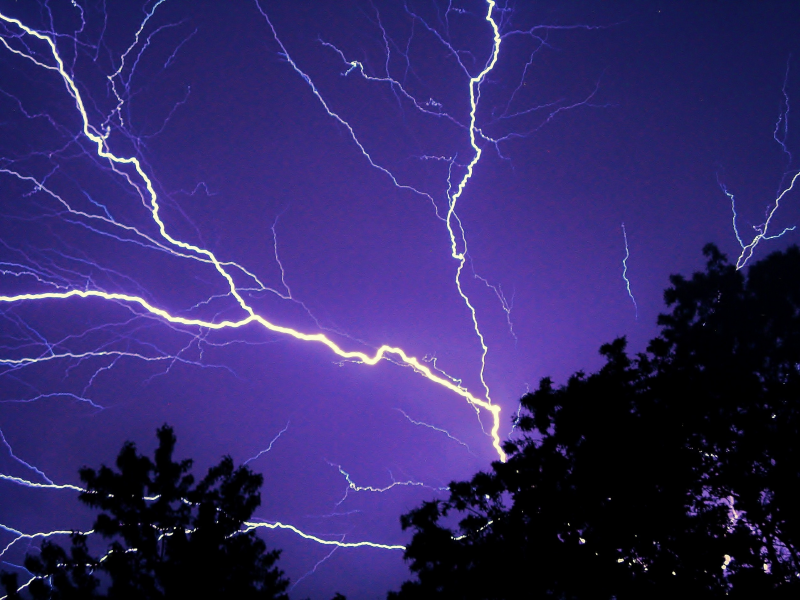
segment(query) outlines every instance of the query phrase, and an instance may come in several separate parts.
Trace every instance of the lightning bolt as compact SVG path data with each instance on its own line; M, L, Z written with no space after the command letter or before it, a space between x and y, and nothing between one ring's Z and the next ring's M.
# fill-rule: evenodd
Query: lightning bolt
M299 584L308 577L314 574L319 566L320 566L332 556L339 548L339 546L334 546L331 551L315 564L312 569L308 571L296 580L292 584L289 589L290 592L294 590L297 586ZM340 541L345 540L343 535Z
M405 550L405 546L381 544L370 542L345 542L343 535L340 540L328 540L302 531L294 526L278 522L245 522L243 528L240 533L261 529L277 530L277 529L290 531L305 539L327 546L333 546L331 552L315 564L311 570L297 580L292 587L294 587L304 579L315 572L317 568L339 548L372 548L386 550ZM25 534L19 531L0 524L0 528L17 536L0 551L0 559L13 546L18 542L26 540L31 541L38 539L45 539L60 535L71 535L75 531L59 530L29 534ZM33 577L17 589L18 593L30 585L37 577ZM93 530L79 533L87 536L93 534ZM0 600L4 600L8 596L1 596ZM100 558L101 562L109 555Z
M491 60L480 74L470 79L470 142L475 154L455 192L451 194L446 222L452 245L453 257L460 262L455 279L459 293L469 309L482 349L480 378L486 392L485 399L473 395L457 380L424 364L398 347L383 345L373 354L345 350L322 333L307 333L275 323L260 315L248 304L242 293L253 289L272 291L282 298L295 301L285 278L285 272L278 256L277 237L273 226L275 259L279 266L285 293L265 287L253 273L235 263L222 261L211 251L173 236L162 216L162 207L152 181L138 158L115 153L110 146L111 118L115 116L124 127L122 85L126 91L138 61L150 41L163 27L150 34L136 57L126 78L122 76L127 60L137 46L147 23L165 0L158 0L149 10L135 35L134 41L122 55L118 69L107 77L118 104L107 119L97 127L90 122L82 94L59 53L52 35L32 29L19 20L0 13L0 21L18 28L23 34L46 44L55 64L13 47L1 36L0 41L6 49L59 76L80 115L82 136L94 147L97 158L107 162L140 196L158 230L160 239L116 221L109 210L87 195L88 201L102 212L98 215L74 209L47 185L48 176L38 179L7 168L0 168L0 172L33 185L33 191L47 194L59 202L69 214L99 226L92 226L77 220L70 222L121 242L138 244L178 257L212 265L227 284L227 296L234 298L243 314L240 318L220 319L193 318L169 312L141 294L110 292L96 288L89 280L83 289L72 288L64 278L62 285L54 285L55 275L11 263L0 265L4 274L27 277L54 287L56 291L0 295L0 302L8 304L66 302L72 300L99 300L128 306L135 315L150 316L170 325L208 331L242 328L255 325L277 334L324 345L342 359L373 365L384 359L409 366L432 382L464 398L470 405L490 413L493 421L492 443L501 460L505 460L498 433L500 408L492 404L485 378L487 346L478 324L476 310L461 286L461 276L467 254L464 230L456 214L456 205L482 154L476 140L476 114L481 82L496 63L500 44L499 30L492 17L495 1L488 2L487 20L494 30L494 45ZM151 357L138 352L103 350L79 353L55 351L56 346L39 337L49 350L46 355L1 359L0 363L13 369L50 361L109 357L111 362L95 370L83 391L84 395L99 374L114 367L121 358L133 358L147 361L188 362L180 356L195 341L201 339L202 333L196 336L176 355ZM247 522L245 531L262 528L290 530L305 539L337 549L365 547L397 550L405 547L371 542L348 542L324 539L304 532L292 525L276 522ZM46 484L0 473L1 480L30 488L74 491L84 491L79 486L53 483L43 472L15 456L9 444L2 438L12 457L41 476ZM7 526L1 527L17 537L0 552L0 557L17 542L70 533L58 531L25 534ZM348 474L338 467L348 480L348 490L381 492L396 486L423 486L419 481L396 481L384 488L354 485ZM372 165L385 171L399 188L408 189L433 200L430 196L401 184L386 170L375 163L344 121L339 119L350 130L354 140ZM243 273L256 284L257 288L240 288L234 281L233 270ZM255 460L269 450L288 427L288 422L265 449L247 461ZM27 401L71 394L40 394ZM103 408L90 400L73 394L73 398L88 402L95 408ZM458 248L454 223L457 223L462 249ZM195 305L194 310L220 296L213 296L206 301ZM417 107L430 114L434 113L415 101ZM500 292L507 314L511 310ZM364 76L363 66L353 64ZM180 45L164 65L172 60ZM122 231L113 234L108 227Z
M367 541L359 542L347 542L331 540L326 540L304 532L295 526L276 521L253 521L244 523L241 532L245 532L260 528L273 529L282 529L291 531L303 538L321 543L325 545L333 545L344 548L369 547L384 549L403 549L405 546L381 544ZM12 534L16 537L0 551L0 559L4 556L12 546L24 540L42 539L58 535L70 535L73 530L56 530L48 532L38 532L31 534L26 534L16 529L0 523L0 529ZM49 483L43 484L4 474L0 474L0 480L4 480L24 487L79 492L87 492L83 487L73 485ZM157 500L157 496L145 497L145 500L152 501ZM90 535L94 532L91 530L81 533L85 535Z
M274 530L277 529L289 530L305 539L310 540L322 545L329 545L344 548L362 548L367 547L379 549L394 550L405 550L405 546L401 545L393 545L381 544L367 541L355 542L348 542L333 540L328 540L306 533L291 525L278 522L246 522L244 532L261 528Z
M244 461L243 465L246 465L251 462L257 459L264 454L270 452L275 442L288 430L290 422L288 420L286 426L281 430L278 433L270 442L267 448L261 451L254 456Z
M170 207L170 194L159 194L140 151L147 139L159 134L192 91L188 86L155 133L136 137L126 130L126 104L134 72L155 36L184 22L146 28L165 0L148 2L131 44L126 47L106 77L113 107L104 117L89 119L94 102L74 73L79 39L66 36L74 45L73 53L60 54L56 43L62 44L52 19L47 30L38 30L0 12L0 43L5 50L55 77L73 103L77 131L57 123L47 114L29 112L18 98L1 90L28 119L44 119L67 140L64 147L51 151L49 158L75 148L118 177L119 183L134 192L150 219L141 229L117 220L121 210L104 204L81 189L83 205L69 203L51 181L59 167L34 177L17 169L13 160L0 158L0 174L30 188L23 198L44 197L56 206L21 221L58 219L112 241L212 268L224 284L222 291L199 301L185 310L169 310L128 275L95 265L79 251L35 250L0 240L13 259L0 263L0 272L22 286L0 292L0 308L34 303L45 309L74 306L77 301L92 307L110 305L124 307L132 317L103 325L113 332L113 341L137 346L119 350L105 340L91 351L63 350L66 341L91 342L97 327L53 343L9 309L5 315L34 343L14 338L13 352L0 360L4 375L53 361L69 361L66 373L80 365L92 372L82 390L71 393L33 389L5 402L31 402L54 398L69 398L101 411L104 407L88 398L91 386L108 371L131 359L164 366L164 375L176 364L219 367L202 363L203 347L216 345L205 338L212 332L250 329L323 346L340 360L372 366L383 360L410 368L431 383L461 398L476 410L482 430L485 415L492 419L489 434L498 457L505 460L499 437L500 407L493 404L486 376L489 347L478 321L478 312L461 281L467 258L475 278L483 282L500 301L511 334L516 340L511 319L512 302L508 302L501 287L476 274L467 248L467 234L457 210L487 147L503 158L499 143L536 131L565 110L590 104L600 83L582 101L570 104L560 101L527 110L510 110L522 82L509 101L500 119L518 118L540 109L548 111L543 123L530 132L491 137L478 124L482 85L498 63L503 37L526 34L546 45L537 28L501 34L505 10L493 0L486 0L482 20L491 30L491 53L479 69L467 67L461 56L472 55L457 48L406 6L413 28L421 24L447 48L463 72L469 99L468 117L450 115L435 98L417 98L388 70L394 49L376 8L377 22L385 48L385 75L372 75L362 62L349 58L331 42L319 40L326 50L337 54L344 63L344 76L390 87L398 102L409 103L422 114L445 121L468 134L469 149L460 156L419 156L419 160L438 161L447 168L446 190L437 202L433 195L401 181L360 142L356 129L334 110L287 50L259 0L254 0L288 65L302 78L328 115L343 127L368 164L401 189L431 202L436 216L444 225L455 272L455 287L467 310L480 348L480 394L474 394L458 379L437 368L435 360L417 359L396 345L385 344L365 352L348 349L325 330L361 343L341 332L325 328L301 301L294 297L278 253L277 216L272 227L274 258L280 270L280 283L274 289L265 285L253 272L212 252L198 229L180 207ZM317 332L292 328L258 312L249 299L266 292L301 306L318 327ZM405 546L351 541L326 539L278 521L256 520L245 524L245 531L258 529L287 530L307 540L333 548L304 578L340 548L371 548L402 551ZM81 492L80 486L53 483L42 470L16 456L0 431L2 441L13 459L39 476L43 483L0 473L1 481L29 488ZM190 337L179 349L169 351L136 338L138 332L154 323ZM395 481L386 487L357 486L341 466L335 465L346 479L348 492L385 492L396 486L429 487L419 481ZM14 539L0 556L16 543L70 533L61 531L27 534L0 524ZM168 210L178 210L196 233L196 238L179 235ZM403 415L413 424L438 431L472 451L445 429ZM166 69L186 43L198 32L197 28L176 46L162 66ZM87 268L98 270L115 283L111 288L101 285ZM264 449L244 463L254 461L270 450L288 427L288 423ZM111 131L119 131L133 150L119 150ZM409 72L410 36L404 53L398 48ZM466 13L450 4L445 15L446 30L450 13ZM254 344L243 339L215 344ZM83 7L73 2L84 26ZM199 183L192 194L202 187L211 196L205 183ZM524 80L534 55L521 74ZM35 293L22 285L33 282ZM103 43L96 44L95 62ZM213 317L197 316L210 310ZM214 314L223 300L228 303ZM59 258L71 264L61 266Z
M771 240L779 238L787 233L796 229L796 226L785 227L780 233L770 235L769 230L773 217L780 207L780 203L784 198L793 188L800 175L800 170L791 179L788 187L781 191L774 201L773 205L767 210L767 217L764 223L753 227L757 234L749 242L745 242L742 238L739 232L736 224L738 216L736 211L735 198L733 194L727 190L725 186L721 185L722 192L730 199L731 205L733 230L742 250L737 260L736 265L737 270L743 268L751 258L757 245L764 240Z
M786 227L778 233L770 234L770 228L773 219L786 195L791 192L800 175L800 169L792 175L791 172L785 173L780 183L776 197L767 209L765 221L761 224L752 227L756 233L748 243L743 239L737 225L738 216L734 194L729 191L718 175L717 180L722 191L730 199L732 215L732 226L736 239L742 249L736 263L737 270L743 268L750 259L759 243L765 240L773 240L781 237L787 233L795 230L796 226ZM784 108L780 113L773 131L773 138L780 146L790 165L792 161L792 155L787 146L788 131L788 120L790 109L790 101L787 89L791 54L787 62L782 91L784 102ZM782 187L787 175L791 174L787 187Z
M341 505L347 498L350 491L359 492L364 491L368 492L383 493L388 491L396 487L422 487L430 489L436 489L447 492L448 488L434 488L421 482L412 480L402 481L396 481L390 471L389 473L393 483L383 487L365 486L360 486L353 482L349 473L344 470L341 465L328 462L329 466L336 467L345 478L348 484L348 488L341 500L336 503L337 507Z
M399 412L410 422L415 425L425 427L444 434L452 440L465 447L469 453L475 455L470 448L468 444L457 438L444 428L438 427L428 423L412 419L409 415L399 408L394 408Z
M623 271L622 276L626 285L627 292L632 301L635 308L635 317L638 321L638 306L631 290L631 286L629 278L627 276L627 271L628 267L627 262L630 256L628 241L625 225L623 222L621 226L623 234L625 250L626 254L622 262L623 266Z
M373 356L357 351L346 351L322 333L310 334L274 323L254 311L242 296L225 264L211 251L178 239L171 235L160 215L161 207L152 181L145 172L138 158L118 156L111 151L107 142L111 129L107 124L102 132L91 125L82 96L74 80L69 74L53 40L50 36L30 28L18 20L0 13L0 20L47 44L56 66L46 65L4 43L11 50L28 58L38 65L55 71L59 74L81 117L83 136L95 146L97 157L107 161L139 193L149 206L149 210L161 236L169 245L190 256L209 261L226 282L230 294L246 315L236 320L211 321L177 316L152 304L140 296L89 289L0 296L0 302L15 303L76 298L96 298L136 306L168 323L211 330L236 329L252 324L257 324L269 331L303 341L319 343L327 347L339 357L374 366L387 355L410 367L431 381L459 395L477 409L484 409L493 416L492 444L502 461L506 458L499 439L500 407L492 404L484 377L485 357L488 350L478 327L474 308L460 287L460 274L465 262L464 254L456 254L456 242L450 223L455 218L455 205L480 157L481 152L475 141L476 87L496 63L500 41L499 30L491 17L494 1L490 0L487 18L495 33L495 43L491 61L479 76L470 79L471 116L470 139L476 154L452 199L447 218L454 254L460 261L457 277L459 291L472 312L473 320L483 348L481 379L487 392L485 400L475 396L462 386L453 384L449 379L438 376L416 358L408 355L400 348L382 344ZM129 165L138 177L138 185L129 173L117 169ZM147 15L146 21L164 0L159 0ZM353 138L368 158L369 156L353 134ZM115 95L122 101L116 87L112 85ZM143 28L144 22L135 36L137 40ZM259 9L272 27L266 15L259 5ZM121 66L113 76L121 73ZM321 102L325 100L315 91ZM120 113L121 103L115 111ZM123 56L127 56L133 44ZM342 123L352 130L341 118Z
M493 44L491 57L482 71L469 79L470 114L469 123L469 134L470 144L475 153L466 168L466 172L457 185L456 190L449 195L449 205L446 220L446 224L451 244L451 256L459 263L456 273L456 286L471 315L475 332L479 339L482 350L480 374L480 379L485 391L487 402L491 404L490 391L485 379L486 359L488 348L478 323L476 309L462 288L461 275L466 263L467 251L466 235L461 222L456 215L457 204L467 185L482 155L482 150L478 145L476 139L477 125L476 127L478 102L480 95L480 86L486 76L496 65L502 40L497 23L491 17L496 4L494 0L487 0L488 10L485 18L492 28L493 34ZM491 433L494 439L498 439L499 422L499 410L495 415ZM454 222L458 226L462 249L460 250L455 231ZM466 70L459 57L459 64ZM505 456L501 453L501 458L505 461Z

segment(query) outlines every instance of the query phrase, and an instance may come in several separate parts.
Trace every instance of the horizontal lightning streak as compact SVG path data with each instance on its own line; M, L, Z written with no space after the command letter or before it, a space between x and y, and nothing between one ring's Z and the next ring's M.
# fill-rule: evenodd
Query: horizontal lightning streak
M383 544L368 541L348 542L324 539L304 532L295 526L278 522L244 522L244 527L239 533L245 533L260 529L267 529L274 530L279 529L291 531L303 538L324 545L336 546L343 548L355 548L366 547L390 550L404 550L406 546ZM59 530L48 532L40 532L32 534L25 534L1 524L0 528L18 536L0 551L0 558L14 545L21 540L31 540L39 538L46 538L58 535L71 535L73 530ZM89 535L95 532L91 531L82 532L82 535Z
M337 467L339 471L346 479L349 489L354 491L385 492L397 486L409 486L428 487L424 483L410 480L406 481L397 481L393 479L392 483L385 487L363 486L359 486L353 482L348 472L347 472L339 465L328 463L333 466Z
M17 26L27 34L46 43L50 48L59 73L82 118L83 135L96 146L97 155L115 165L131 165L145 186L150 200L150 211L162 237L174 246L207 258L227 282L231 294L248 316L242 319L217 322L175 316L137 296L119 293L110 293L97 290L76 290L7 296L0 296L0 302L14 303L52 299L93 298L137 304L146 311L172 324L205 328L213 330L234 329L256 322L269 331L286 335L299 340L323 344L340 357L355 360L368 365L375 365L387 355L393 355L431 381L457 394L474 406L488 411L493 416L492 443L501 460L507 459L499 438L500 408L492 404L487 392L486 401L476 397L464 388L436 375L416 358L407 355L402 349L383 344L373 356L358 351L345 351L323 334L307 334L291 328L275 324L256 314L240 294L231 276L212 251L172 238L161 218L158 197L152 182L136 157L118 157L109 150L106 143L108 131L102 136L90 124L81 93L66 69L52 38L28 27L18 20L0 13L0 20ZM475 87L496 63L500 40L498 28L491 16L495 1L489 0L489 12L486 18L492 25L495 35L494 49L491 61L479 76L470 80L471 112L470 140L477 153L468 168L468 173L459 185L458 192L453 196L448 216L448 229L455 209L455 202L463 191L481 152L475 141L475 114L476 108ZM459 286L459 291L471 309L483 350L481 377L482 381L487 348L475 321L475 311ZM464 264L464 257L460 254L461 263L458 270L457 281ZM131 185L141 193L141 189L125 174ZM450 232L455 255L455 238L451 228ZM293 63L292 66L311 82Z
M360 486L353 482L349 473L344 470L340 465L328 462L329 466L337 467L339 471L345 478L348 484L348 488L340 501L335 504L338 508L347 498L350 491L360 492L362 491L380 493L386 492L396 487L422 487L430 489L438 489L421 482L412 480L402 481L395 480L393 475L389 471L392 483L384 487L364 486ZM450 488L439 487L439 491L446 491Z
M389 545L365 541L359 542L347 542L330 540L326 540L310 534L305 533L293 526L279 522L245 522L246 529L243 531L249 531L261 528L290 530L302 537L313 541L323 545L331 545L346 548L368 547L381 549L394 550L405 550L405 546L401 545Z
M373 356L357 351L345 351L323 334L306 334L291 328L275 324L249 310L250 315L238 321L227 320L214 322L175 316L162 309L155 307L142 298L126 294L105 292L96 290L72 290L64 292L47 292L36 294L22 294L14 296L0 296L0 302L12 303L51 299L65 299L73 297L88 298L100 298L105 300L120 301L139 305L148 312L176 325L194 326L217 330L239 328L256 322L269 331L282 334L304 341L321 343L342 358L355 360L366 365L375 365L387 355L397 356L401 361L431 381L461 396L471 404L489 411L499 426L500 407L489 403L475 396L465 389L439 376L416 358L408 355L400 348L385 345L381 346ZM505 455L500 446L500 442L496 427L493 431L493 445L503 459Z
M278 522L244 522L244 528L239 531L245 533L260 528L289 530L306 539L326 545L335 545L341 547L372 547L382 549L404 549L404 546L396 545L388 545L365 541L361 542L346 542L325 540L304 532L295 526ZM28 539L44 538L56 535L69 535L73 531L61 530L46 532L39 532L31 534L26 534L0 523L0 529L16 536L7 546L0 551L0 558L18 541ZM0 480L5 480L26 487L77 491L82 492L88 492L84 488L68 484L46 484L38 483L0 473ZM151 501L156 500L158 496L145 497L145 500ZM93 531L82 532L86 535L91 535Z
M69 490L81 492L85 492L86 490L78 486L67 484L43 483L31 482L31 481L1 473L0 474L0 479L21 485L25 487L46 489Z
M155 361L174 360L172 356L160 356L152 357L132 352L99 350L76 353L71 353L67 352L56 354L51 354L39 357L25 357L17 359L10 359L0 358L0 365L20 365L37 364L47 361L67 358L80 360L84 358L108 356L121 357L131 357L151 362Z
M48 532L42 532L31 534L24 534L1 525L0 527L8 531L18 534L18 537L16 538L0 551L0 558L17 542L21 540L31 540L39 538L46 538L57 535L70 535L74 532L71 530L59 530ZM82 535L88 535L94 532L91 530L86 532L81 532Z

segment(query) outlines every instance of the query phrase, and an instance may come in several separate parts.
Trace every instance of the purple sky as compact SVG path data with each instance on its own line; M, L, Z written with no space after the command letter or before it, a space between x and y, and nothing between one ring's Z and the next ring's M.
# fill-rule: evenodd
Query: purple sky
M492 11L501 39L496 63L487 2L0 2L0 568L19 565L33 533L90 527L92 517L77 501L75 491L26 487L21 481L77 485L79 467L111 462L125 439L153 451L156 427L166 422L176 427L179 457L192 457L199 473L227 453L265 476L258 518L282 523L324 540L404 545L399 515L496 460L491 411L471 408L463 394L485 401L481 343L459 287L448 227L455 235L459 279L487 348L484 377L506 438L519 397L547 374L562 382L571 372L598 368L598 345L626 334L634 352L654 335L669 273L690 273L703 265L700 248L713 241L734 260L742 252L732 225L731 203L717 180L735 197L740 238L747 244L795 172L792 99L800 98L800 6L795 2L522 2ZM297 586L292 597L330 598L337 589L352 599L380 597L409 576L398 549L325 546L289 530L263 532L269 546L284 549L280 564ZM322 334L344 351L371 355L383 344L401 349L454 387L463 386L460 395L392 357L373 366L345 359L318 342L295 339L255 323L218 330L167 322L131 298L175 317L219 324L248 316L230 292L232 284L250 310L270 323L306 334ZM96 136L108 131L107 149L117 160L137 157L145 180L131 167L99 157L47 42L26 32L13 19L53 40ZM790 190L771 219L767 236L800 222L800 195ZM470 142L470 81L491 65L481 83L473 131L483 154L467 177L476 153ZM125 295L129 298L17 298L74 291ZM755 259L798 240L794 231L755 248ZM626 266L639 317L623 278L624 222L630 254ZM145 183L151 181L166 237L159 231ZM230 284L207 258L214 254Z

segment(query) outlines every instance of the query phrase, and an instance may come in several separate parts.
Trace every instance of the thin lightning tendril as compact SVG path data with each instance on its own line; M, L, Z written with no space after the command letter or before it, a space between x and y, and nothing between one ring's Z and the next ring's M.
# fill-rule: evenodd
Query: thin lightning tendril
M39 469L15 455L11 446L6 439L1 429L0 431L0 441L7 449L11 458L28 469L33 471L43 478L48 485L56 485L47 476L46 474Z
M496 62L501 38L496 23L490 18L495 2L488 0L489 10L486 18L491 24L494 31L494 48L490 62L478 76L470 79L471 118L470 127L470 141L476 153L450 202L447 221L450 233L454 258L460 261L456 279L459 292L472 313L473 321L483 349L481 373L481 380L486 391L486 400L476 397L465 388L437 375L417 359L408 355L400 348L383 345L372 356L356 351L345 351L324 334L309 334L273 323L255 312L246 302L225 266L211 251L177 239L170 235L160 215L160 204L153 184L136 157L119 157L110 150L107 143L110 127L105 125L105 133L101 133L90 124L82 96L76 84L69 74L52 38L27 26L20 21L0 13L0 20L16 26L28 35L44 42L48 45L57 66L48 68L59 73L81 116L83 135L95 145L97 157L104 159L141 194L143 189L136 184L128 173L117 170L117 166L132 166L146 190L150 212L162 237L173 246L212 263L217 272L227 281L229 292L247 316L237 320L210 321L173 315L138 296L91 289L0 296L0 302L15 303L54 299L65 300L72 297L101 299L135 305L171 324L202 328L211 330L236 329L254 323L272 332L286 335L299 340L323 344L340 357L369 365L375 365L387 355L394 356L431 381L459 395L477 409L487 410L493 416L492 443L501 460L506 458L498 436L500 407L492 404L484 377L485 359L488 348L478 327L474 308L461 288L460 275L466 260L466 243L463 253L458 253L452 222L455 217L455 204L462 193L482 153L476 142L475 116L480 83ZM387 173L400 188L414 190L397 182L388 170L375 164L358 141L351 127L342 119L329 110L351 133L353 138L372 165ZM308 77L292 61L276 34L275 38L292 66L311 86L315 94L327 109L327 105ZM274 28L257 1L258 6L274 34ZM164 0L160 0L149 12L148 19Z
M293 526L279 522L268 522L245 522L245 532L260 528L289 530L304 538L323 545L331 545L346 548L352 548L367 547L392 550L405 550L405 546L401 545L393 545L381 544L367 541L357 542L347 542L323 539L313 535L305 533Z
M717 175L717 181L722 191L730 199L732 215L732 225L735 237L741 248L741 252L736 263L736 270L742 269L752 257L756 247L763 240L771 240L779 238L791 231L795 230L796 226L785 227L779 234L769 234L769 229L773 218L780 207L781 202L792 189L800 176L800 169L790 179L788 186L781 190L786 177L790 172L785 173L781 180L777 195L771 206L767 209L765 221L759 225L754 225L753 229L756 233L750 242L744 241L737 225L738 214L737 214L734 194L730 192ZM792 160L792 155L787 146L790 105L790 101L787 89L791 56L790 54L787 64L782 90L784 101L784 107L781 111L773 131L773 138L780 146L787 159L790 167Z
M626 255L622 262L623 266L623 271L622 276L626 284L627 292L632 301L635 308L635 317L638 321L638 305L631 290L631 284L627 274L628 267L627 262L630 256L628 241L625 225L623 222L621 226L623 234Z
M281 430L278 433L270 442L267 448L261 451L254 456L244 461L243 465L246 465L262 456L264 454L270 452L274 444L289 428L290 423L288 420L286 426Z
M318 542L327 545L334 545L340 547L370 547L386 549L404 549L404 546L394 545L388 545L370 542L348 542L329 540L324 540L318 537L304 532L292 525L274 521L266 521L264 522L244 522L241 532L245 532L260 528L289 530L306 539ZM86 489L71 484L39 483L0 473L0 481L7 481L24 487L44 489L65 490L80 492L86 492ZM9 549L19 541L40 538L45 538L56 535L68 535L74 532L58 530L49 532L39 532L32 534L26 534L16 529L0 523L0 529L16 536L13 540L0 550L1 559ZM144 498L150 501L157 499L157 496ZM94 531L86 531L84 535L90 535Z
M475 455L473 451L470 448L468 444L457 438L444 428L438 427L431 424L416 420L412 418L402 410L398 408L394 408L399 412L410 422L415 425L425 427L444 434L452 440L465 447L469 453Z
M393 482L385 487L364 486L360 486L353 482L349 473L344 470L341 465L328 462L329 465L337 468L347 481L348 487L342 499L335 504L338 508L347 498L350 491L359 492L365 491L367 492L384 493L396 487L422 487L432 489L437 489L441 491L447 490L449 488L434 488L421 482L412 480L400 481L395 480L391 472L389 474Z

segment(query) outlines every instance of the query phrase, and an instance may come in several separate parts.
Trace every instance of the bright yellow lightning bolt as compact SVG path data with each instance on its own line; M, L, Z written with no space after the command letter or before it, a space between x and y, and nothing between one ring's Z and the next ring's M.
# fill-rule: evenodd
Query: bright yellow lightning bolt
M345 351L323 334L307 334L291 328L275 324L256 314L239 293L231 276L212 252L174 238L167 232L166 227L159 215L158 198L153 185L136 157L118 157L109 150L106 141L108 131L102 135L90 124L81 95L75 83L68 73L53 41L49 36L29 28L18 20L1 14L0 18L7 23L14 24L27 34L47 43L57 64L56 69L62 78L82 117L84 135L96 146L98 156L114 164L132 165L144 184L150 200L150 210L162 237L171 244L184 250L206 257L227 282L231 293L248 316L238 321L229 320L214 322L175 316L137 296L93 290L76 290L7 296L0 296L0 301L9 303L53 299L66 299L71 297L90 298L94 297L106 300L137 304L148 312L174 324L202 327L216 330L240 328L251 323L257 323L270 331L290 336L296 339L323 344L341 358L354 359L369 365L374 365L387 355L393 355L431 381L463 397L472 405L490 412L493 419L491 434L493 446L503 462L507 457L501 446L499 437L500 407L492 404L488 396L486 400L478 398L462 387L436 374L414 357L408 356L402 349L386 345L381 346L372 357L362 352ZM469 166L469 173L461 182L457 193L453 196L448 217L448 226L455 204L480 156L480 151L475 140L475 113L477 102L475 98L475 87L495 64L499 48L500 38L497 26L491 18L494 1L489 0L489 13L486 18L492 24L495 34L495 42L492 60L480 75L470 80L470 92L472 105L470 135L476 155ZM126 179L141 194L142 190L126 174ZM464 264L464 254L456 256L461 260L460 272ZM487 349L481 336L484 360ZM451 237L455 256L455 239L451 229Z
M217 330L239 328L254 322L259 324L269 331L287 335L299 340L322 343L339 356L346 359L353 359L368 365L375 365L387 354L397 356L403 362L428 379L456 393L464 398L471 404L491 412L494 418L494 426L492 430L493 445L503 461L506 456L501 447L498 433L500 407L489 403L473 395L467 390L436 374L424 364L414 357L409 356L400 348L382 345L373 356L357 351L345 351L322 333L307 334L288 327L275 324L256 314L247 305L243 306L251 315L237 321L227 320L216 322L181 317L172 315L163 309L157 308L138 296L92 290L71 290L64 292L49 292L34 294L22 294L14 296L0 296L0 302L18 302L51 299L64 299L72 297L89 298L94 297L110 300L138 304L148 312L174 324L200 327Z

